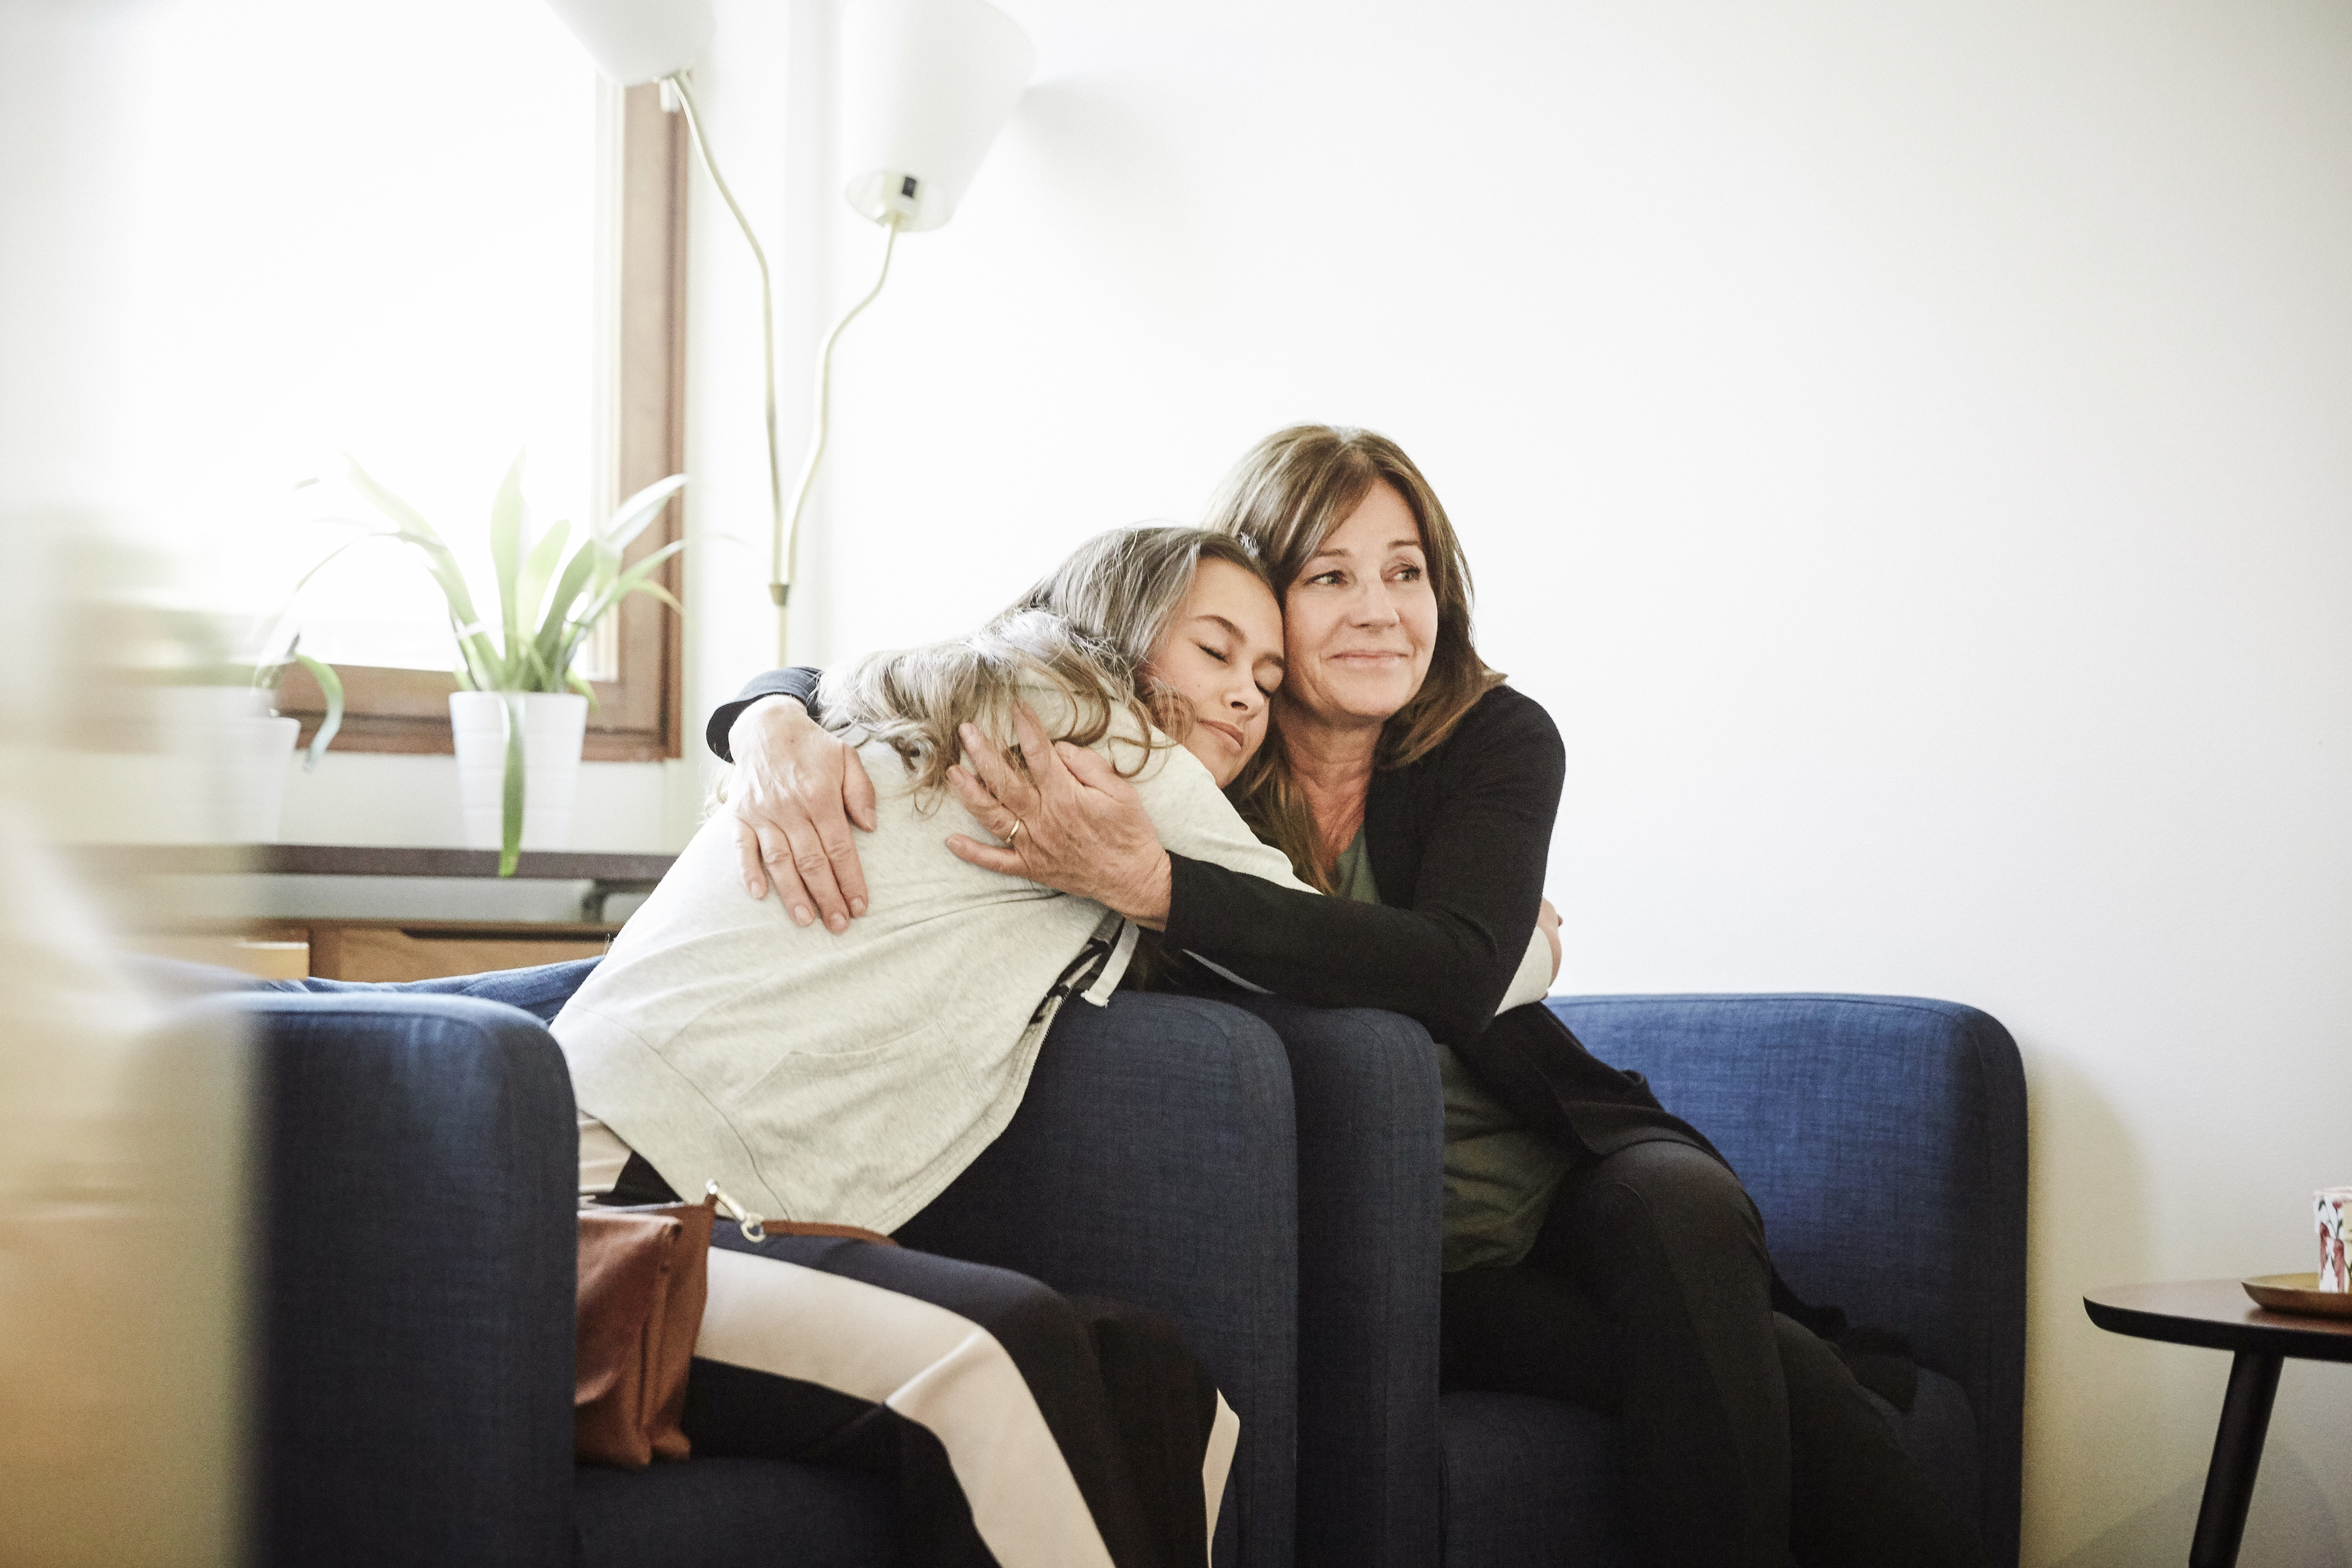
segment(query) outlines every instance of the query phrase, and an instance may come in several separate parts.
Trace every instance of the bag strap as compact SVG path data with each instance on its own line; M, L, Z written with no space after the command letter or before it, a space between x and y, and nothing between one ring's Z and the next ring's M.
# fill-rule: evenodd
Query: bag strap
M714 1203L719 1211L737 1222L745 1241L755 1244L762 1242L771 1232L786 1236L856 1239L893 1247L898 1245L886 1235L858 1226L814 1222L768 1221L761 1215L749 1211L720 1189L714 1178L707 1183L705 1202Z

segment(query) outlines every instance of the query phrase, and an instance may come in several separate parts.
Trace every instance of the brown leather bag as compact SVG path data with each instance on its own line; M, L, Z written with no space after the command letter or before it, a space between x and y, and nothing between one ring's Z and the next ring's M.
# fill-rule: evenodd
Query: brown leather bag
M688 1370L708 1294L708 1255L716 1211L716 1199L708 1195L701 1203L580 1211L575 1402L575 1456L583 1460L643 1470L655 1457L682 1460L691 1450L681 1426Z
M683 1459L691 1452L681 1421L690 1363L708 1298L708 1253L721 1197L714 1182L700 1203L580 1210L575 1379L575 1458L641 1470L655 1458ZM896 1247L891 1237L857 1227L814 1222L768 1222L725 1201L753 1243L769 1234L854 1239Z

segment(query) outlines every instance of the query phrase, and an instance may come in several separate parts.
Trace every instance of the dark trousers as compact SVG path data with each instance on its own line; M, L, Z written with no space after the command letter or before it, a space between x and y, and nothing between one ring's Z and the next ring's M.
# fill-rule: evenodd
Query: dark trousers
M1204 1463L1221 1489L1232 1437L1212 1442L1223 1407L1213 1383L1165 1319L1121 1302L1064 1296L1015 1272L856 1240L772 1237L755 1246L722 1220L713 1246L758 1261L720 1271L714 1253L712 1308L689 1379L684 1426L697 1456L763 1458L860 1466L897 1476L909 1560L936 1568L1101 1560L1084 1537L1089 1521L1114 1568L1198 1568L1207 1556ZM717 1314L774 1325L774 1335L736 1336L730 1362L707 1355ZM995 1500L994 1511L976 1522L965 1480ZM926 1334L948 1351L904 1349ZM994 1342L975 1349L972 1328Z
M1771 1268L1760 1217L1733 1173L1703 1152L1679 1143L1654 1141L1622 1149L1569 1176L1528 1259L1517 1268L1470 1269L1446 1276L1443 1303L1446 1377L1454 1386L1559 1397L1618 1416L1634 1559L1664 1568L1979 1564L1988 1561L1972 1535L1931 1489L1831 1345L1770 1309Z

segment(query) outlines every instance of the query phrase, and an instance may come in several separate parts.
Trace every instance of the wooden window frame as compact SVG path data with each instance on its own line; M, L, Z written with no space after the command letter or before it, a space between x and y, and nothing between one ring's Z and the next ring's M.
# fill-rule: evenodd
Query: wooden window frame
M621 107L616 420L614 445L617 496L625 496L684 468L684 383L688 142L683 116L663 110L658 83L626 89ZM683 640L678 617L652 595L632 595L617 610L618 679L596 682L582 754L593 761L653 761L681 756ZM337 664L347 699L344 723L330 749L377 752L453 752L446 698L457 686L449 672ZM298 666L287 672L277 699L277 711L303 721L300 744L307 744L323 715L323 695ZM673 499L627 552L633 562L683 535L683 497ZM675 555L659 569L656 579L683 601L681 564Z

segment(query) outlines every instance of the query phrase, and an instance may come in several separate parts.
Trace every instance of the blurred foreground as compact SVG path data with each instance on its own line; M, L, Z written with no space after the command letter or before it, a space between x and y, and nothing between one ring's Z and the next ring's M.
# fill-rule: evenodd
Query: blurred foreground
M110 776L182 795L191 776L132 705L109 700L104 667L125 662L109 643L126 586L108 563L138 558L137 526L119 515L110 488L135 435L115 417L105 281L110 266L104 183L108 35L140 7L0 0L0 1565L207 1565L238 1561L247 1386L238 1358L244 1274L244 1055L235 1037L149 995L108 936L108 910L132 890L86 885L58 844L92 835L82 756Z

